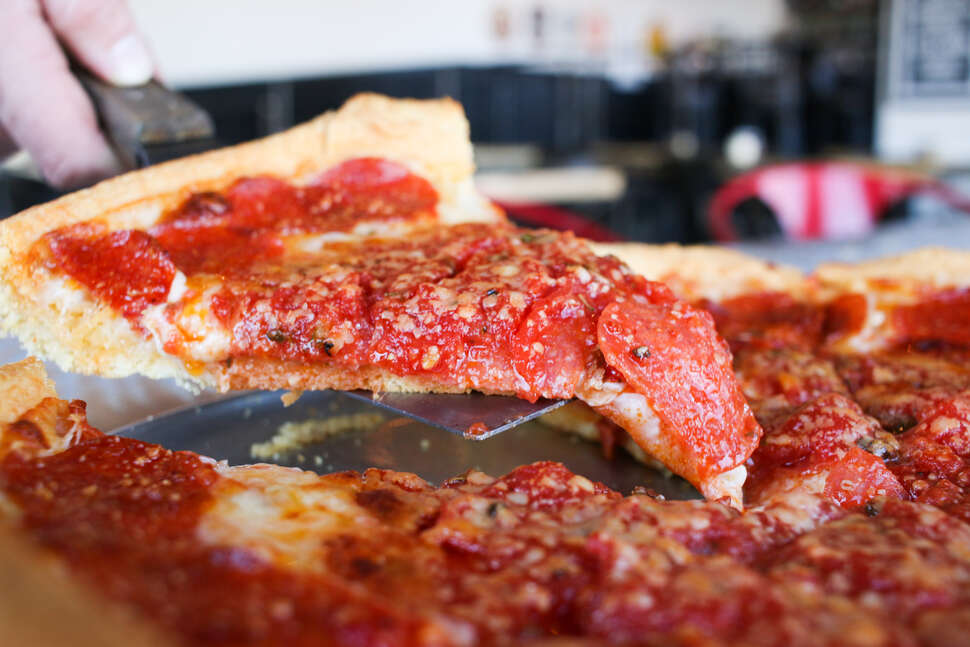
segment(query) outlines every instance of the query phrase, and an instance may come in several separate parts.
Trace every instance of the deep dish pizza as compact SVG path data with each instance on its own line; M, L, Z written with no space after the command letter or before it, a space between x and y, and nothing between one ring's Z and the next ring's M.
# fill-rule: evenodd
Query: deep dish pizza
M393 100L369 95L355 98L339 111L264 141L140 171L16 216L0 227L0 301L5 329L18 335L32 352L57 360L65 369L111 376L140 373L222 388L359 389L513 394L525 398L579 398L627 431L647 453L694 484L707 496L740 505L745 463L762 435L732 373L730 355L709 314L676 298L664 285L642 279L614 257L598 255L570 233L518 229L473 189L466 121L454 102Z
M777 470L784 453L786 470L811 470L820 463L854 465L846 447L873 446L857 440L880 437L845 396L827 395L796 409L782 431L769 436L752 458L762 499L741 512L715 501L664 501L644 492L622 495L553 463L526 464L499 478L472 471L434 487L412 474L375 469L323 475L273 465L229 466L201 456L99 432L86 423L83 403L56 399L36 360L0 368L0 582L0 645L397 645L623 645L946 646L965 644L970 620L970 527L964 507L953 503L953 492L964 492L970 434L970 404L959 400L926 411L917 425L899 437L895 456L879 458L904 485L859 503L795 484ZM842 412L848 422L837 435L833 426L809 426L818 409ZM913 487L929 479L950 488L931 497Z
M624 496L554 463L527 464L498 479L474 471L434 487L414 475L381 470L319 475L272 465L235 466L100 432L87 425L83 403L58 400L35 359L0 369L0 645L424 645L605 644L684 645L961 645L970 629L970 256L934 249L859 265L825 265L808 276L724 250L636 245L594 246L565 233L516 229L472 189L466 125L454 103L394 101L367 95L309 124L268 140L127 175L0 224L0 301L3 325L33 350L75 370L111 376L138 372L227 388L356 388L484 392L580 399L549 422L657 460L698 486L708 501L667 501L643 491Z

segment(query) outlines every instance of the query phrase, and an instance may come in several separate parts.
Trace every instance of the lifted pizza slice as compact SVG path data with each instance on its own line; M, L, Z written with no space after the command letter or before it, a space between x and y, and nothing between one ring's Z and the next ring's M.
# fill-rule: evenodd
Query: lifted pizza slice
M713 498L725 498L739 507L746 461L762 434L733 376L730 354L708 314L679 301L665 285L643 279L614 257L598 255L570 233L518 229L473 189L471 151L462 110L451 101L418 102L363 95L312 122L266 140L133 173L23 213L0 226L0 292L4 328L18 335L32 352L53 359L69 370L113 376L139 373L222 389L354 389L512 394L526 399L579 397L625 429L643 449Z

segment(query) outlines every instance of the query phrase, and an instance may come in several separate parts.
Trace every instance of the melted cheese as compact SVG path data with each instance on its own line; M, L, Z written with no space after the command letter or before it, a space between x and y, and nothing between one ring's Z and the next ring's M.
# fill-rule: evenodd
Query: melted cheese
M211 285L198 293L194 289L190 295L190 291L184 284L184 277L180 286L178 282L178 272L169 293L169 300L175 292L181 291L183 295L178 307L173 313L163 305L158 305L147 308L142 314L141 325L152 334L161 352L171 343L179 344L184 350L182 355L196 362L213 362L222 360L229 356L232 345L231 331L219 322L211 311L210 302L211 298L220 288L219 284Z
M894 308L915 303L919 298L914 286L881 286L869 285L859 292L865 297L866 310L862 326L855 332L841 338L832 344L832 349L838 352L857 353L873 353L887 348L893 342L895 335L890 314Z
M260 464L240 467L219 467L225 480L219 482L213 498L214 502L200 522L198 529L199 539L211 545L229 545L248 548L264 559L277 564L302 569L320 568L324 562L320 557L323 540L351 527L362 528L375 523L369 513L354 502L354 491L330 479L323 479L314 473L273 465Z
M666 427L644 396L627 388L618 393L600 388L592 392L588 390L577 394L601 414L626 430L640 447L675 472L682 473L690 459L684 454L677 442L671 440L672 433ZM725 499L735 508L742 509L742 486L748 474L744 465L739 465L696 483L698 488L707 499L718 500Z

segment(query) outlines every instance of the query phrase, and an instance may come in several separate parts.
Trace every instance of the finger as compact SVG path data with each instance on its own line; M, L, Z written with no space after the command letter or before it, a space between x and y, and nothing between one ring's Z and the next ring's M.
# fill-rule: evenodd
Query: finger
M48 21L57 35L79 61L103 79L117 85L126 86L143 84L152 78L154 63L147 47L124 0L41 0Z
M37 0L3 0L0 4L0 24L4 25L4 35L0 43L0 124L18 145L29 152L49 182L57 187L66 188L83 185L119 171L118 164L98 128L93 108L80 85L70 73L65 56L43 18Z

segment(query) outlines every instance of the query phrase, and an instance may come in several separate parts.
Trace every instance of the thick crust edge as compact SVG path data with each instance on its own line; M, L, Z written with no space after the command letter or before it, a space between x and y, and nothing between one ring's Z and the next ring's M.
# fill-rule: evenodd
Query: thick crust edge
M797 299L808 299L813 283L796 268L767 262L734 250L706 245L683 246L676 244L610 243L590 243L597 254L615 256L646 278L665 283L680 297L689 301L707 299L718 301L748 293L763 292L784 292Z
M878 291L895 288L918 289L958 288L970 286L970 252L941 247L925 247L901 254L855 263L824 263L815 270L814 276L823 290L837 293Z
M7 425L17 420L25 413L46 398L56 396L54 384L48 377L42 363L33 356L16 363L0 366L0 425Z

